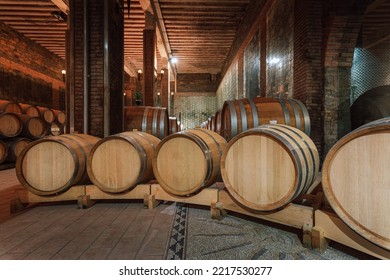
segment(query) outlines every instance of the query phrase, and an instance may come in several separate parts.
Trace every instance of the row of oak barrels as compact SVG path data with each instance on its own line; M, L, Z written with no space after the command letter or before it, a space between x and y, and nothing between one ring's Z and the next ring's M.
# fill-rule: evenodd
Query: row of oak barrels
M21 136L32 139L37 139L47 135L58 135L64 133L64 126L66 122L66 114L60 110L56 110L44 107L40 107L28 104L18 103L6 100L0 100L0 138L13 137Z
M299 100L291 99L265 98L257 97L259 98L242 99L226 101L221 110L200 125L200 127L213 131L219 134L228 141L240 133L263 124L284 124L295 127L309 135L310 135L310 118L306 108ZM132 106L124 108L124 125L125 131L130 131L134 129L151 134L161 139L173 133L180 131L180 127L176 118L169 117L166 108L142 106Z
M105 192L118 194L129 191L138 184L147 182L155 177L165 191L176 196L193 196L214 183L221 174L227 190L237 203L250 210L263 212L276 211L288 204L301 194L305 193L318 174L320 163L317 150L311 139L300 130L291 126L276 124L269 124L250 129L237 135L229 142L215 132L204 129L187 130L170 135L161 140L147 133L136 131L124 132L101 139L89 135L79 134L67 134L45 138L33 142L24 148L16 164L16 171L18 179L25 188L38 195L56 195L67 190L71 185L86 184L90 181ZM347 224L364 237L385 248L390 250L390 220L388 216L390 209L390 178L389 174L390 144L390 118L373 122L353 131L338 141L333 147L324 161L322 172L322 185L327 198L333 209Z

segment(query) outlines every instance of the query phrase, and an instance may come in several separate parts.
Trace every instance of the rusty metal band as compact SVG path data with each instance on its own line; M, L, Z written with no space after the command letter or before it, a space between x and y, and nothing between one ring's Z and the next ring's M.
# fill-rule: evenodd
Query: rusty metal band
M202 138L195 134L187 131L184 135L192 136L190 138L201 148L205 156L206 161L207 165L208 166L206 175L202 185L201 186L201 187L205 186L208 181L210 180L212 173L213 168L213 164L212 155L210 150L208 146L204 141Z
M281 107L283 111L284 116L285 124L290 125L290 119L289 112L285 103L283 99L279 99L279 102Z
M308 135L310 135L311 131L311 125L309 113L307 109L304 104L300 101L298 100L294 100L297 102L301 109L303 113L304 117L304 132Z
M248 130L247 118L246 114L245 105L243 104L243 100L241 99L242 100L238 100L238 104L240 109L241 121L241 132L244 131Z
M232 138L237 135L238 131L237 116L236 107L235 109L234 101L229 101L227 102L230 110L230 117L231 123L230 134L230 138Z
M147 132L147 126L148 122L147 124L148 117L149 107L145 107L145 109L143 115L142 122L141 131L146 132Z
M250 107L252 112L253 122L254 127L260 126L259 125L259 118L257 109L256 105L253 100L254 99L250 98L248 99Z

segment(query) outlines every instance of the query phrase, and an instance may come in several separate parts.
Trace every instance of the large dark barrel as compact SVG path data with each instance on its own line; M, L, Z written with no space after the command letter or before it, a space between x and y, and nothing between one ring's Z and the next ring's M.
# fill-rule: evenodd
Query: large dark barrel
M29 116L33 116L38 117L40 116L40 112L37 106L32 105L28 104L19 103L19 104L22 109L22 113Z
M101 139L93 136L82 134L65 134L60 136L53 136L34 141L25 147L19 156L16 163L16 171L17 177L22 186L28 190L38 195L55 195L65 191L74 185L81 184L87 184L89 180L86 169L87 158L92 148Z
M19 118L17 114L13 113L5 112L0 112L0 137L15 137L19 135L22 131L23 127L23 125L20 118Z
M297 128L309 135L310 135L310 120L308 112L304 105L298 100L290 99L266 98L259 97L255 98L225 101L222 110L222 119L221 134L225 139L230 140L239 133L263 124L286 124Z
M15 162L22 151L28 144L32 142L32 140L27 138L19 137L15 137L17 138L7 138L3 140L6 144L8 147L8 154L6 160L8 162Z
M322 185L327 199L334 210L341 219L354 230L365 238L378 245L390 251L390 178L389 174L390 158L390 117L371 122L351 132L339 140L331 149L327 155L323 164L322 173Z
M0 164L4 162L6 160L8 153L8 148L5 142L4 142L0 140Z
M11 113L22 114L22 109L19 105L18 103L12 101L4 100L0 100L0 111L8 112Z
M124 118L124 127L125 131L129 131L136 130L148 133L153 135L160 139L162 139L169 134L169 120L168 113L166 108L155 107L141 106L131 106L125 107Z
M160 141L157 137L143 132L135 131L121 133L107 137L99 141L94 147L89 155L87 167L88 174L92 182L100 189L105 192L114 193L119 193L130 190L138 184L145 183L154 178L152 166L152 161L157 147Z
M204 129L192 129L173 134L163 139L157 149L153 162L153 170L157 180L163 189L169 193L181 196L191 195L198 192L203 188L211 185L216 181L220 174L220 160L223 150L226 145L226 140L216 133L212 131Z
M312 140L302 131L293 127L285 125L263 125L241 133L232 139L225 150L221 162L221 174L227 190L237 202L246 208L258 211L272 211L283 207L302 194L306 192L317 176L320 162L318 152Z
M363 125L373 121L387 117L390 117L390 85L385 85L387 86L382 86L371 89L363 94L352 104L351 109L351 126L353 130Z

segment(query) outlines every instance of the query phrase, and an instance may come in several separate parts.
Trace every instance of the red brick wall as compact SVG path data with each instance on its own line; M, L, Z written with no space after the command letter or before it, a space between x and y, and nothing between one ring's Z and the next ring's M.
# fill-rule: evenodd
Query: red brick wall
M40 45L34 42L10 27L0 21L0 99L12 100L18 102L28 103L58 109L64 109L65 106L63 97L60 96L64 94L64 84L61 71L66 68L64 60Z

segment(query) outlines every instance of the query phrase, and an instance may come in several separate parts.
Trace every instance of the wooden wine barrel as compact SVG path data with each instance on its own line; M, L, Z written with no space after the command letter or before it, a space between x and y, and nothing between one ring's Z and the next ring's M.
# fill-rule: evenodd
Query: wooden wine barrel
M22 131L19 135L32 139L38 139L43 137L47 135L47 131L46 124L40 117L32 116L21 114L22 115L18 115L22 123L23 127Z
M40 114L42 118L45 122L50 123L54 121L55 119L55 115L53 110L49 108L43 107L38 107Z
M5 142L4 142L0 140L0 164L4 162L6 159L8 155L8 147Z
M169 133L169 119L168 114L166 108L153 107L143 106L130 106L125 108L124 119L125 117L124 123L125 131L131 131L135 129L139 131L145 132L153 135L161 139L165 138Z
M368 240L390 251L390 221L389 217L390 209L390 178L389 174L390 144L390 117L369 123L351 132L339 140L331 149L327 155L323 164L322 173L322 183L325 194L330 204L339 217L349 226L355 231Z
M19 135L22 131L23 127L23 125L20 119L17 114L13 113L5 112L0 112L0 137L15 137Z
M183 196L194 194L203 188L212 185L216 180L220 173L220 160L223 150L226 145L226 140L214 132L204 129L193 129L183 131L169 136L162 140L157 149L153 162L153 170L157 180L164 190L174 195Z
M215 118L214 116L210 116L208 119L208 125L207 129L214 131L215 131Z
M15 137L17 138L8 138L3 140L6 144L8 148L8 155L6 159L7 162L15 162L22 151L28 144L32 142L32 140L27 138L19 137Z
M28 104L19 103L19 104L22 109L22 113L29 116L34 116L38 117L40 116L40 112L37 106L32 105Z
M2 111L10 113L22 114L22 109L19 105L18 103L12 101L4 100L0 100L0 111Z
M120 193L130 190L138 184L147 182L154 178L152 166L152 161L157 147L160 141L157 137L143 132L135 131L121 133L107 137L101 140L95 145L90 154L88 159L87 170L89 176L92 182L100 189L105 192L112 193Z
M64 111L52 109L53 112L55 116L54 122L56 122L63 125L64 124L66 123L66 115Z
M309 135L310 135L310 118L307 110L303 104L299 100L291 99L265 98L258 97L256 98L244 99L225 101L222 110L221 134L225 139L229 140L240 133L263 124L286 124L297 128Z
M386 117L390 117L390 85L385 85L387 86L382 86L371 89L363 94L352 104L351 109L351 128L356 129L363 125L371 122L375 120L381 119Z
M181 130L180 126L176 117L169 117L169 134L174 134L172 133L180 132Z
M248 209L258 211L272 211L281 208L289 203L301 194L305 193L317 176L320 162L318 152L312 140L302 131L293 127L285 125L262 125L239 134L230 141L221 159L221 172L223 180L228 191L239 204Z
M222 117L222 111L220 110L218 111L217 111L214 117L215 119L215 124L214 131L219 134L221 133Z
M54 122L47 124L47 133L48 135L57 136L59 135L64 134L64 125L60 123Z
M24 188L38 195L57 195L67 190L74 185L89 183L86 167L87 158L92 148L101 139L93 136L82 134L64 134L62 135L43 138L35 141L26 146L19 156L16 162L16 174L19 181Z

